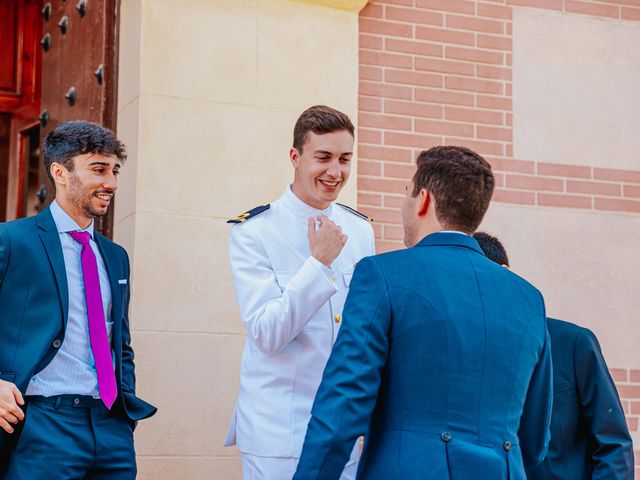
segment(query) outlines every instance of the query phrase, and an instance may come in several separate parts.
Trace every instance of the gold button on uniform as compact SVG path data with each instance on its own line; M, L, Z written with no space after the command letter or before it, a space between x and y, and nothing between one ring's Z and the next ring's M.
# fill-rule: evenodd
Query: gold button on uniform
M336 323L340 323L341 321L341 317L340 315L336 315L335 320Z

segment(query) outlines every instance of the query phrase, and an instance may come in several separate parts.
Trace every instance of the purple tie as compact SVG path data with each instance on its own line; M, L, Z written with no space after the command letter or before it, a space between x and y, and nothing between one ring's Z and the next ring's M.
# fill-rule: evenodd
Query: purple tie
M91 348L96 367L100 397L109 410L117 397L117 389L111 353L107 335L96 257L89 243L91 234L87 232L69 232L72 238L82 245L81 260L87 310Z

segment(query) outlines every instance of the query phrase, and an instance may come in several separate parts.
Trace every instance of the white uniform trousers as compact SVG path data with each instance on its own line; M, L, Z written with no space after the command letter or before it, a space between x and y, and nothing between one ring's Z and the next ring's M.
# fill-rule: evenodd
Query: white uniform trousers
M262 457L241 453L242 463L243 480L291 480L296 470L299 458L271 457ZM355 480L358 466L358 462L347 463L339 480Z

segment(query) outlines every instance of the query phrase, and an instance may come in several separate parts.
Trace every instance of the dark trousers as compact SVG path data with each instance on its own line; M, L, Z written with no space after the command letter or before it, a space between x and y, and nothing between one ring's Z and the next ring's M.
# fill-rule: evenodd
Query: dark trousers
M100 400L85 396L66 395L51 397L28 397L26 416L20 435L10 456L8 468L3 480L27 480L44 479L67 480L134 480L137 472L133 440L133 430L128 420L112 415Z

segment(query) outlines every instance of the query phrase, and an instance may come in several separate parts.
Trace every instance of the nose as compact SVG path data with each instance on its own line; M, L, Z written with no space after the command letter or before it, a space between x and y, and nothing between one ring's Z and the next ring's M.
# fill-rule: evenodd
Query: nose
M110 172L109 174L104 177L103 186L106 189L114 190L114 192L117 188L117 177L112 173L114 172Z
M335 178L341 177L340 176L339 162L336 158L336 160L332 161L327 170L327 174L332 177Z

